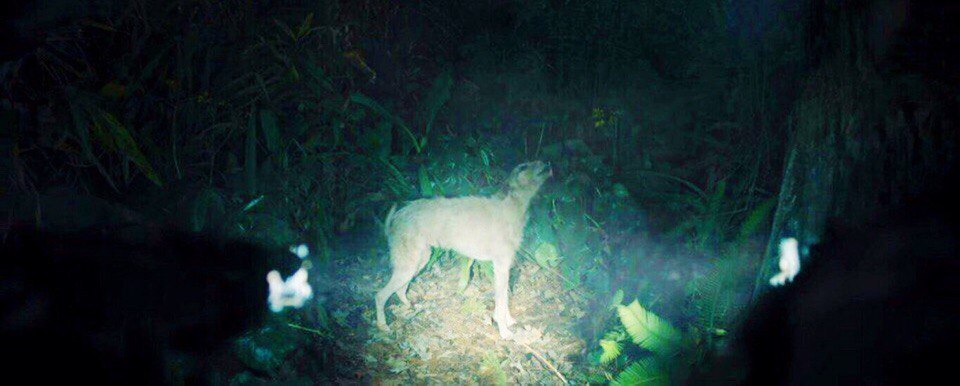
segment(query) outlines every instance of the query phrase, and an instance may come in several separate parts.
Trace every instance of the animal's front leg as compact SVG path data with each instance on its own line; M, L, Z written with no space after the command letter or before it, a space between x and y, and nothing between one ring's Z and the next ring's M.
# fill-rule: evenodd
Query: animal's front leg
M509 326L516 322L510 314L509 307L509 278L510 266L509 261L494 260L495 292L495 299L494 320L497 322L499 333L502 339L512 339L513 333L509 330Z

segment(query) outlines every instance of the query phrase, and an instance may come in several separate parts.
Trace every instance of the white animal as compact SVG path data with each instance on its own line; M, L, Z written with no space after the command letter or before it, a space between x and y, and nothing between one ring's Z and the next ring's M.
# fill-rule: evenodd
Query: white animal
M377 325L381 330L389 331L386 321L384 307L389 297L395 293L403 304L410 304L406 294L410 282L427 263L431 254L431 247L451 249L461 254L478 260L492 261L494 268L495 306L493 319L497 324L501 338L510 339L513 335L509 328L515 321L510 314L508 302L509 273L517 251L520 246L528 216L527 212L530 202L546 179L553 175L550 164L538 161L518 165L509 176L504 194L491 197L472 196L456 198L433 198L416 200L398 210L392 209L385 222L385 231L390 248L392 275L387 284L375 296Z

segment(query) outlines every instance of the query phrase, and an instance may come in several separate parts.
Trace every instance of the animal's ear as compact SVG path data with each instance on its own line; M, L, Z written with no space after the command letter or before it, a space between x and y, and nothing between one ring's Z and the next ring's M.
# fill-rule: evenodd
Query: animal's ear
M519 181L521 174L522 176L522 171L525 164L520 164L513 169L508 177L507 181L507 185L511 188L515 188Z
M515 189L519 188L529 183L529 174L519 170L515 170L510 177L508 181L509 188Z

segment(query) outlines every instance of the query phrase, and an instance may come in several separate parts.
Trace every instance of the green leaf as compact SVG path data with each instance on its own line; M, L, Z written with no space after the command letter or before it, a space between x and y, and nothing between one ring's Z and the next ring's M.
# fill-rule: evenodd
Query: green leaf
M479 153L480 155L481 160L484 166L488 168L490 167L490 160L486 149L480 149Z
M297 34L298 39L306 36L311 30L313 17L313 13L309 13L298 29Z
M490 379L488 381L495 385L508 385L508 379L506 373L502 368L499 360L496 354L489 352L484 354L481 366L480 373L483 374L488 375Z
M202 231L206 228L208 219L215 219L222 216L225 211L225 204L223 198L216 189L206 188L195 199L191 215L191 227L194 232L198 232Z
M610 303L609 309L615 309L620 306L621 306L625 295L622 289L618 289L611 300L611 305Z
M250 210L256 206L263 200L264 196L265 195L261 195L255 199L250 201L243 209L244 213Z
M385 165L388 172L392 178L387 180L389 186L393 187L398 195L402 197L406 197L411 196L417 193L415 186L407 182L406 178L403 173L386 158L380 158L379 160Z
M376 128L375 137L377 139L376 143L377 147L374 150L375 154L380 157L387 157L390 155L392 144L392 134L393 124L390 120L383 119L378 124Z
M89 137L88 125L81 114L84 110L76 104L70 103L69 108L79 142L86 158L91 161L113 190L117 190L116 185L108 172L93 153ZM71 100L83 100L83 98L71 92L69 94Z
M739 233L739 238L742 240L756 232L767 217L776 203L775 198L769 198L756 206L747 216L741 225Z
M611 385L622 386L666 386L670 384L668 374L655 362L654 358L645 358L632 364L619 374L615 380L611 382Z
M288 25L279 21L280 20L274 20L274 22L282 31L285 34L293 41L297 41L297 36Z
M424 197L430 197L434 195L433 184L428 175L425 165L421 165L418 171L418 177L421 195Z
M491 261L483 261L476 263L477 267L484 276L488 277L491 281L494 280L494 274L493 265Z
M463 293L467 287L470 281L471 275L471 269L474 263L474 259L466 257L462 257L462 261L461 265L459 281L458 286L458 292Z
M333 87L329 79L322 67L316 64L322 62L312 53L307 53L307 59L303 64L307 71L307 73L313 81L308 83L308 84L317 97L323 97L325 92L333 92Z
M434 81L433 84L426 97L424 107L424 119L425 135L431 132L433 123L440 108L450 99L453 80L451 70L448 69L440 74Z
M553 243L545 242L539 245L535 251L533 256L535 261L540 265L544 267L555 267L560 261L558 249Z
M422 151L421 141L411 130L401 118L397 117L375 100L360 93L355 92L350 95L350 101L369 108L381 116L390 120L404 131L414 146L417 153Z
M278 119L276 114L270 110L262 109L259 113L260 115L261 127L263 131L267 149L273 154L277 154L281 146L281 142L280 133L278 127Z
M158 175L154 170L127 129L110 113L101 111L101 118L106 125L110 129L109 133L110 139L117 151L124 155L140 169L152 182L158 186L162 186L163 184Z
M616 341L603 339L604 340L600 340L599 344L602 350L599 360L601 364L606 364L614 360L620 356L622 352L622 349L620 343Z
M110 152L116 152L116 145L112 136L110 132L109 128L104 127L99 120L94 120L91 125L90 130L93 135L94 139L106 150Z
M247 133L245 141L245 158L244 162L245 182L248 194L254 195L257 189L256 182L257 169L256 132L256 119L252 111L248 118Z
M636 300L627 306L618 306L617 309L620 320L635 344L658 355L671 355L679 350L683 335L672 325L653 313L646 310Z

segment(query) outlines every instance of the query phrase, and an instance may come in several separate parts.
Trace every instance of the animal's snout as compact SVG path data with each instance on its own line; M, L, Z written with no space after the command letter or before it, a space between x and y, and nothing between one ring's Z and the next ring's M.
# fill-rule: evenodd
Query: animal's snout
M545 179L553 176L552 166L550 162L537 161L534 165L535 165L534 171L536 176Z

